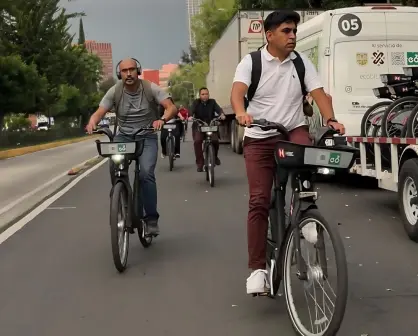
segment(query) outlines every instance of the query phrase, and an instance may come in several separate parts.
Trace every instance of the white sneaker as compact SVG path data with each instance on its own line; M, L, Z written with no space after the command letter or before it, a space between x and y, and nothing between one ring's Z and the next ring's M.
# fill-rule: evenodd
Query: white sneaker
M258 270L253 271L249 277L248 276L246 284L247 294L267 293L270 292L270 285L268 279L268 273L266 270L262 269L258 269Z
M161 154L161 159L164 159L165 157L165 155Z
M303 227L301 231L303 236L306 240L307 241L312 244L316 244L318 239L318 235L315 222L310 222Z

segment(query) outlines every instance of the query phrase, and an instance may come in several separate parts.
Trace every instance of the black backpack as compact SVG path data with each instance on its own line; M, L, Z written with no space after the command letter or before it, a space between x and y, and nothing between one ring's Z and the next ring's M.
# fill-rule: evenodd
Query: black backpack
M248 89L247 96L245 99L245 109L247 109L249 103L253 98L258 86L261 76L262 71L261 50L258 50L250 53L252 61L251 83ZM305 75L305 66L301 57L298 52L294 51L296 58L292 60L296 69L297 74L299 79L304 99L307 93L304 81Z

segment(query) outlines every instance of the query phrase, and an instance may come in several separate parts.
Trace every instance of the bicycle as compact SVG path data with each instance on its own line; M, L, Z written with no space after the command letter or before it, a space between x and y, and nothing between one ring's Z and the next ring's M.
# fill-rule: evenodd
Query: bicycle
M267 242L267 263L269 267L269 273L270 293L254 294L273 298L277 295L282 279L289 317L296 332L301 336L324 335L328 336L335 335L339 329L345 313L348 291L347 263L343 243L336 229L327 222L320 213L317 205L318 193L314 191L313 183L315 174L332 174L337 169L348 170L354 163L358 149L348 146L335 145L338 139L333 137L338 132L328 128L322 128L318 132L313 146L300 145L285 141L278 141L274 153L277 167L273 183L271 203L269 213L269 224ZM306 326L302 324L299 313L296 307L290 279L292 265L297 265L296 275L305 288L315 288L316 282L321 287L329 278L327 263L328 259L325 253L324 231L330 235L332 244L335 248L338 284L334 313L331 318L325 317L319 318L317 310L315 316L316 320L310 324L312 328L316 327L316 331L309 331ZM312 265L303 258L301 251L301 242L311 240L314 227L316 234L315 238L316 260ZM288 141L289 133L282 124L273 123L262 119L253 121L249 127L259 127L263 130L278 130ZM289 217L285 210L285 194L287 181L289 172L291 176L291 186L292 190ZM326 328L321 328L326 321L330 321ZM308 224L311 231L303 230ZM324 305L324 310L331 308Z
M186 138L187 133L188 121L187 119L183 120L182 119L183 127L183 132L182 139L184 143Z
M209 124L199 119L193 118L193 121L196 121L198 123L200 132L205 133L203 144L204 163L204 167L206 174L206 181L209 181L211 187L214 187L215 183L215 173L216 159L215 150L213 145L212 140L213 133L218 131L219 126L217 124L220 119L219 117L212 120Z
M172 171L174 166L175 154L175 138L172 133L176 128L178 126L175 124L165 124L164 123L163 128L168 130L168 134L166 140L165 139L166 145L166 147L167 155L169 159L169 170Z
M142 153L144 146L143 141L127 142L114 142L114 135L109 128L104 128L93 132L99 134L104 134L109 138L109 142L95 141L98 152L100 156L110 159L114 165L111 169L111 178L112 186L110 194L110 217L111 239L112 252L114 264L117 270L121 273L126 269L127 265L129 245L129 235L135 233L135 227L137 230L139 239L144 248L148 248L151 244L154 236L146 235L147 228L141 199L139 174L140 170L139 162L138 158ZM135 175L134 179L133 190L129 181L129 167L132 161L135 161ZM151 127L146 127L139 130L133 136L142 131L155 130Z

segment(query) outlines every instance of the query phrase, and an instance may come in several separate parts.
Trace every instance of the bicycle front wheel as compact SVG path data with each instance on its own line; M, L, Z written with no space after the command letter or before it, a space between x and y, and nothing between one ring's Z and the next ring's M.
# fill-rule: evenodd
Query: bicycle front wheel
M167 140L167 150L169 158L169 170L172 171L174 166L174 150L175 146L174 141L174 137L168 137Z
M111 240L112 253L115 266L118 271L122 272L126 269L129 247L129 234L127 225L129 218L128 193L123 182L118 182L114 187L110 207L110 218Z
M300 280L298 276L298 268L296 254L296 246L294 230L289 233L285 242L283 258L283 282L288 314L295 330L300 336L333 336L337 334L345 313L348 291L348 279L346 258L343 243L338 233L320 214L318 210L311 209L305 212L299 222L300 248L301 257L306 265L307 275L307 280ZM304 246L311 244L316 250L312 253L302 253ZM325 243L325 237L330 237L330 243ZM303 295L295 288L302 287ZM309 307L309 301L313 302L313 308ZM330 281L336 283L335 287L331 286ZM334 253L329 253L332 246ZM305 310L301 307L308 306Z
M214 187L215 183L215 154L213 145L210 144L207 149L208 150L207 157L207 169L208 179L211 187Z

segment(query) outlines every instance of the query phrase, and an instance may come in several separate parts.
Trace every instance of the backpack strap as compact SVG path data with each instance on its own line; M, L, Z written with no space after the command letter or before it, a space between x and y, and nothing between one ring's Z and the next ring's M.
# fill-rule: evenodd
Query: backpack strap
M251 79L251 83L248 89L247 96L248 102L251 101L254 96L258 86L261 77L262 67L261 54L261 50L258 50L250 53L252 61Z
M293 51L297 57L292 60L296 70L300 83L303 96L305 98L308 93L306 89L305 82L304 83L305 75L305 66L303 61L299 53L295 51Z
M148 102L150 109L154 112L156 120L159 119L159 114L158 105L159 105L155 100L153 92L151 86L151 82L147 80L141 79L140 79L142 86L144 95L146 98Z
M123 84L122 80L119 80L115 85L114 104L114 108L116 116L115 121L114 128L114 132L112 133L116 134L118 123L118 110L123 97Z

